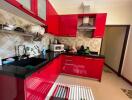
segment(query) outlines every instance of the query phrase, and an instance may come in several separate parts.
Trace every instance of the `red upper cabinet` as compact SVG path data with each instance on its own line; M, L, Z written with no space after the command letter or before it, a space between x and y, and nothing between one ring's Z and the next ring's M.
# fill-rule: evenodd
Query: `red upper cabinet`
M45 22L46 18L46 4L47 0L5 0L4 3L5 1L12 5L18 9L16 12L17 15L21 17L19 13L21 13L21 11L24 12L25 15L23 15L29 17L30 16L31 16L31 20L30 18L31 22L33 20L33 22L37 22L39 25L41 21L41 24L46 24L46 20ZM13 6L11 10L14 9ZM34 21L36 19L37 21ZM29 20L28 18L26 19ZM35 19L34 19L32 18L36 18ZM23 17L25 18L27 17L25 17ZM7 8L8 10L8 7ZM10 8L9 9L10 11Z
M100 13L96 14L81 14L75 15L77 14L73 15L60 15L59 18L59 36L66 36L71 37L69 36L74 37L75 37L77 33L77 30L78 18L83 18L85 16L89 16L89 17L94 19L93 22L93 23L96 28L96 29L93 30L92 35L93 38L103 38L104 34L106 19L106 15L108 14L104 13Z
M47 31L52 34L57 35L59 34L59 17L57 13L49 1L47 1L46 8L46 20L48 27Z
M35 10L33 8L35 7L33 7L36 2L33 2L36 0L15 0L19 3L21 3L19 4L28 10L34 12L31 10ZM32 6L32 4L33 4L33 5Z
M46 2L48 1L44 0L33 0L34 2L37 1L37 13L39 17L45 20L46 20ZM26 0L26 1L27 1L28 0Z
M35 15L40 17L41 19L46 20L46 0L16 0L19 4L20 2L21 7L22 6L31 12L35 14Z
M76 15L61 15L59 19L59 35L62 36L70 36L68 37L72 36L70 37L75 37L77 32L77 30L78 16Z
M96 38L103 38L104 34L105 27L106 19L107 14L96 14L95 22L95 26L96 28L93 33L93 37Z

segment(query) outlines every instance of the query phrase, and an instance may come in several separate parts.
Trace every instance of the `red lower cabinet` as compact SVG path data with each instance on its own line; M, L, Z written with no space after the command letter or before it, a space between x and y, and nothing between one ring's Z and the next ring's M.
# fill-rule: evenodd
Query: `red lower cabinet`
M73 75L85 77L94 78L99 80L100 82L101 80L102 72L104 63L104 59L100 58L92 58L80 56L69 56L65 55L63 58L64 62L62 63L64 63L62 69L62 73Z
M101 80L102 72L104 63L104 59L98 58L85 58L85 64L87 72L87 77L98 79L100 82Z
M55 82L58 76L61 72L64 73L72 75L87 77L92 78L99 79L97 80L101 81L102 69L103 69L104 59L100 58L91 58L87 57L79 56L60 55L46 65L42 67L42 68L35 72L31 75L24 79L18 78L17 78L13 76L0 75L0 100L44 100L51 89L51 88Z
M26 77L25 84L25 94L26 100L43 100L45 99L47 95L54 83L60 73L60 69L61 67L60 65L61 61L61 57L58 57L52 61L38 71L33 74L27 78Z
M48 81L43 79L45 78L39 77L39 75L35 74L37 75L32 75L29 77L25 79L25 84L24 82L25 88L25 100L34 100L32 99L38 100L42 100L46 97L47 93L50 89L52 87L52 83L51 83Z
M4 75L0 75L0 100L24 100L24 94L25 96L24 91L24 80L19 78L17 78L13 76Z
M62 73L64 73L74 75L76 74L74 68L75 70L74 66L75 68L75 64L76 60L74 56L64 55L63 56L63 62Z

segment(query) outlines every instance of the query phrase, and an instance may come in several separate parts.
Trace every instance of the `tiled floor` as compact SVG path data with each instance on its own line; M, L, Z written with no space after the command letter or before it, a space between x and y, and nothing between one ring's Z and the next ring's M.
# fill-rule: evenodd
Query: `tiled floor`
M110 71L106 68L105 68L103 73L102 80L101 82L100 82L93 80L90 79L77 77L65 75L60 75L57 80L57 82L65 84L78 85L90 87L92 90L95 100L132 100L132 99L131 99L121 90L124 89L132 90L132 86L131 86L128 84L123 80L117 76L117 75Z

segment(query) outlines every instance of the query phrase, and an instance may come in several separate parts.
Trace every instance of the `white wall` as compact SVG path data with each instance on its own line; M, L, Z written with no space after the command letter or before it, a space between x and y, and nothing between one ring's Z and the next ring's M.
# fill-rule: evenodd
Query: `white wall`
M94 7L91 11L91 12L100 13L98 12L106 13L108 14L107 19L107 23L106 21L107 26L109 24L128 24L132 25L132 0L93 0L94 2ZM59 14L68 14L72 13L70 14L82 13L82 11L81 7L82 1L88 1L86 0L49 0L51 1L53 5L56 9ZM123 75L131 81L132 81L132 60L131 62L132 56L132 32L131 30L128 42L128 46L127 49L125 57L126 55L126 57L124 61L124 66L123 64L124 69L122 73ZM132 31L132 26L131 29Z
M132 5L132 0L91 0L94 1L93 6L94 4L94 8L91 9L91 12L94 13L94 12L97 13L101 12L105 13L104 12L108 13L107 22L107 24L130 24L130 21L132 24L131 17L132 15L130 7L131 9ZM59 14L68 14L72 13L70 14L82 13L82 8L81 6L83 1L89 1L87 0L49 0L51 1L53 5L56 9Z
M130 32L131 30L130 34L131 33L129 36L129 39L128 42L129 40L126 52L123 66L122 75L124 76L132 82L132 28L131 28Z

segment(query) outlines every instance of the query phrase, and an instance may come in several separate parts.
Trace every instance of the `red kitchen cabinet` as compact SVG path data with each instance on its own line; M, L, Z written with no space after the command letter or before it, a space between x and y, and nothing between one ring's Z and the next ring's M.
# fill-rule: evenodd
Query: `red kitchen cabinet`
M85 57L85 64L87 72L87 77L98 79L100 82L101 80L102 72L104 63L104 59L98 58L91 58Z
M24 83L25 89L24 88L25 92L25 100L34 100L32 99L39 100L44 100L44 99L47 95L51 88L54 83L54 81L51 81L51 77L47 77L49 74L51 74L50 72L48 73L47 73L46 72L44 76L44 72L46 71L43 71L43 76L41 71L41 73L36 73L35 73L25 79ZM47 71L48 71L50 70L45 70ZM46 75L46 74L48 74L48 75ZM41 77L40 75L41 74Z
M0 100L24 100L24 94L25 96L24 91L24 80L19 78L13 77L15 76L3 75L1 73L0 78Z
M81 76L87 77L87 67L85 65L85 57L81 56L76 56L76 68L78 68L78 73L79 71L78 75Z
M107 14L96 14L95 22L95 26L96 28L93 33L93 37L96 38L103 38L105 29L106 18Z
M47 31L52 34L57 35L59 34L59 16L49 1L47 1L47 2L46 6L47 4L46 9L46 20L48 27Z
M43 15L39 13L43 11L42 8L42 4L40 8L40 3L36 0L4 0L9 3L19 9L16 11L20 12L21 11L30 16L43 23L46 24L46 21L45 16L43 19L42 16L44 16L44 14ZM43 6L44 11L46 8L45 6L47 5ZM47 3L47 0L44 1ZM45 14L46 16L46 11ZM41 7L41 11L40 9Z
M67 74L86 77L97 79L100 81L101 81L102 72L104 63L104 59L100 58L96 58L80 56L73 56L65 55L63 58L64 62L62 63L64 63L62 69L62 73Z
M59 18L59 36L64 36L71 37L75 37L77 33L77 29L78 17L77 15L60 15Z
M28 10L34 12L32 10L34 9L31 9L35 7L33 7L34 5L32 4L34 4L33 0L27 0L29 1L25 0L15 0L19 3L21 3L19 4Z
M76 71L75 73L76 69L74 67L76 66L75 61L76 63L76 60L74 56L66 55L64 55L63 58L63 62L62 73L73 75L77 75Z
M64 65L62 69L62 73L71 74L71 75L84 76L86 77L87 76L87 72L86 68L84 64L84 59L81 59L84 57L77 56L73 56L65 55L64 60Z
M99 81L101 81L102 73L102 72L104 65L104 59L94 59L92 62L93 67L93 71L94 71L96 72L92 74L94 75L90 76L97 79L99 79Z
M30 76L25 79L25 94L26 100L33 100L31 99L35 98L35 100L44 100L51 88L57 78L60 73L61 63L61 56L58 57L54 59L54 60L50 62L46 65L36 72L34 73Z

